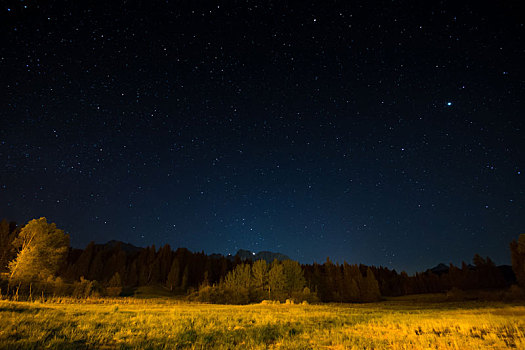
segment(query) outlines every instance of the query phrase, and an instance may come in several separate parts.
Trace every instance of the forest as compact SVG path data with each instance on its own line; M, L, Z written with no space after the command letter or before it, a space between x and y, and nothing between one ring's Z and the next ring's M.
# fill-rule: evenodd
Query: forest
M78 298L109 296L132 296L137 288L143 286L160 287L169 294L186 296L190 300L222 304L245 304L271 300L283 302L373 302L385 297L427 293L447 292L452 296L461 296L465 290L501 290L517 283L524 286L525 272L525 234L510 244L513 267L497 265L488 257L484 258L476 254L471 265L463 262L461 266L443 265L412 275L383 267L370 266L332 262L328 257L324 263L302 264L288 259L271 261L261 260L253 261L240 254L233 256L207 255L203 252L192 252L184 248L173 249L168 244L158 248L152 246L141 248L121 242L111 241L105 244L90 243L83 249L69 247L69 236L45 219L41 218L30 221L24 228L6 220L0 221L0 267L2 274L0 293L8 297L57 296L72 296ZM515 287L514 293L521 293L521 289Z

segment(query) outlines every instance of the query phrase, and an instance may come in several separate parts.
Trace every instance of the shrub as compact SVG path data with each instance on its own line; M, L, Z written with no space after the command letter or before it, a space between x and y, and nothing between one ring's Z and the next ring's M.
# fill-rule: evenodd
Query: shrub
M113 275L113 276L108 283L108 285L106 288L106 292L108 296L110 296L114 297L119 296L122 291L122 284L120 276L118 272Z
M292 298L295 303L301 303L306 301L308 303L315 303L319 301L319 300L316 293L315 292L311 292L309 288L305 287L301 292L296 292L292 293Z
M100 297L102 294L102 288L99 283L95 280L91 281L87 280L83 277L80 277L80 281L74 283L73 297L77 298Z
M53 282L52 284L53 288L53 295L56 296L62 296L71 295L72 293L72 289L71 285L66 283L59 277L57 277Z
M197 292L193 294L190 298L197 301L210 303L223 304L234 304L239 305L248 304L250 301L248 290L244 288L238 288L234 289L223 286L204 286Z
M525 290L517 285L512 285L506 292L504 296L505 300L521 300L525 299Z
M455 301L460 301L465 300L466 296L465 292L462 290L456 287L454 287L447 291L446 296L448 300Z

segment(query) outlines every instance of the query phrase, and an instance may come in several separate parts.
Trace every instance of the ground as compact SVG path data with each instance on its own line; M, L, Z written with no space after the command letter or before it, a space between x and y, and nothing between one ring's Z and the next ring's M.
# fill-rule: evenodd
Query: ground
M202 349L391 349L482 349L525 348L525 306L515 303L485 302L452 302L426 298L394 298L383 302L366 304L331 304L313 305L263 304L240 306L197 304L166 298L147 299L125 298L78 301L67 299L42 302L26 302L0 301L0 348L42 348L46 347L66 349L105 348L155 349L159 348Z

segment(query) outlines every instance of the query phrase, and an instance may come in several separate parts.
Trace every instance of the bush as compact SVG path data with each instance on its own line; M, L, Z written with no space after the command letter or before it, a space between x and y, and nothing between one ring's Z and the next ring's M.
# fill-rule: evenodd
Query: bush
M447 291L446 296L448 300L455 301L461 301L466 299L466 293L462 290L456 287L454 287Z
M482 290L478 292L478 299L484 301L500 301L504 300L505 296L503 295L505 295L504 291L500 290Z
M244 288L239 288L235 289L222 286L215 286L204 286L191 296L190 295L190 299L202 302L220 304L234 304L239 305L248 304L250 301L248 290Z
M268 292L264 291L265 290L258 288L260 289L254 289L250 290L249 295L250 301L253 303L258 303L262 301L266 298L268 297Z
M120 276L118 272L116 272L110 280L106 288L106 295L114 297L119 296L122 291L122 284Z
M215 287L208 286L204 286L200 288L198 292L195 292L189 295L188 299L195 301L210 303L214 303L214 300L218 299L218 292Z
M316 293L315 292L311 292L309 288L305 287L301 292L296 292L292 293L292 300L296 303L301 303L305 302L310 303L315 303L319 302L319 300Z
M122 291L122 287L107 287L106 290L106 295L112 297L116 297L120 295Z
M103 290L99 283L95 280L92 281L84 279L84 277L80 277L80 282L74 282L73 297L78 298L99 297L103 294L102 292Z
M51 283L52 287L53 295L56 296L62 296L71 295L73 291L73 289L71 285L66 283L59 277L58 277Z
M506 292L504 296L505 300L521 300L525 299L525 290L517 285L512 285Z

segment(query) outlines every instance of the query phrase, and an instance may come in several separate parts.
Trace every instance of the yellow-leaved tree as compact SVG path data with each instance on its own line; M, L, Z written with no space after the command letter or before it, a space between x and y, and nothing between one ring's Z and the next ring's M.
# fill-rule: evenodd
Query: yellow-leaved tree
M10 279L25 282L29 282L35 280L44 280L50 277L54 276L66 256L69 245L69 235L64 234L63 230L58 229L54 223L49 224L44 216L39 219L33 219L21 230L19 236L14 240L13 244L18 250L16 258L9 263Z

